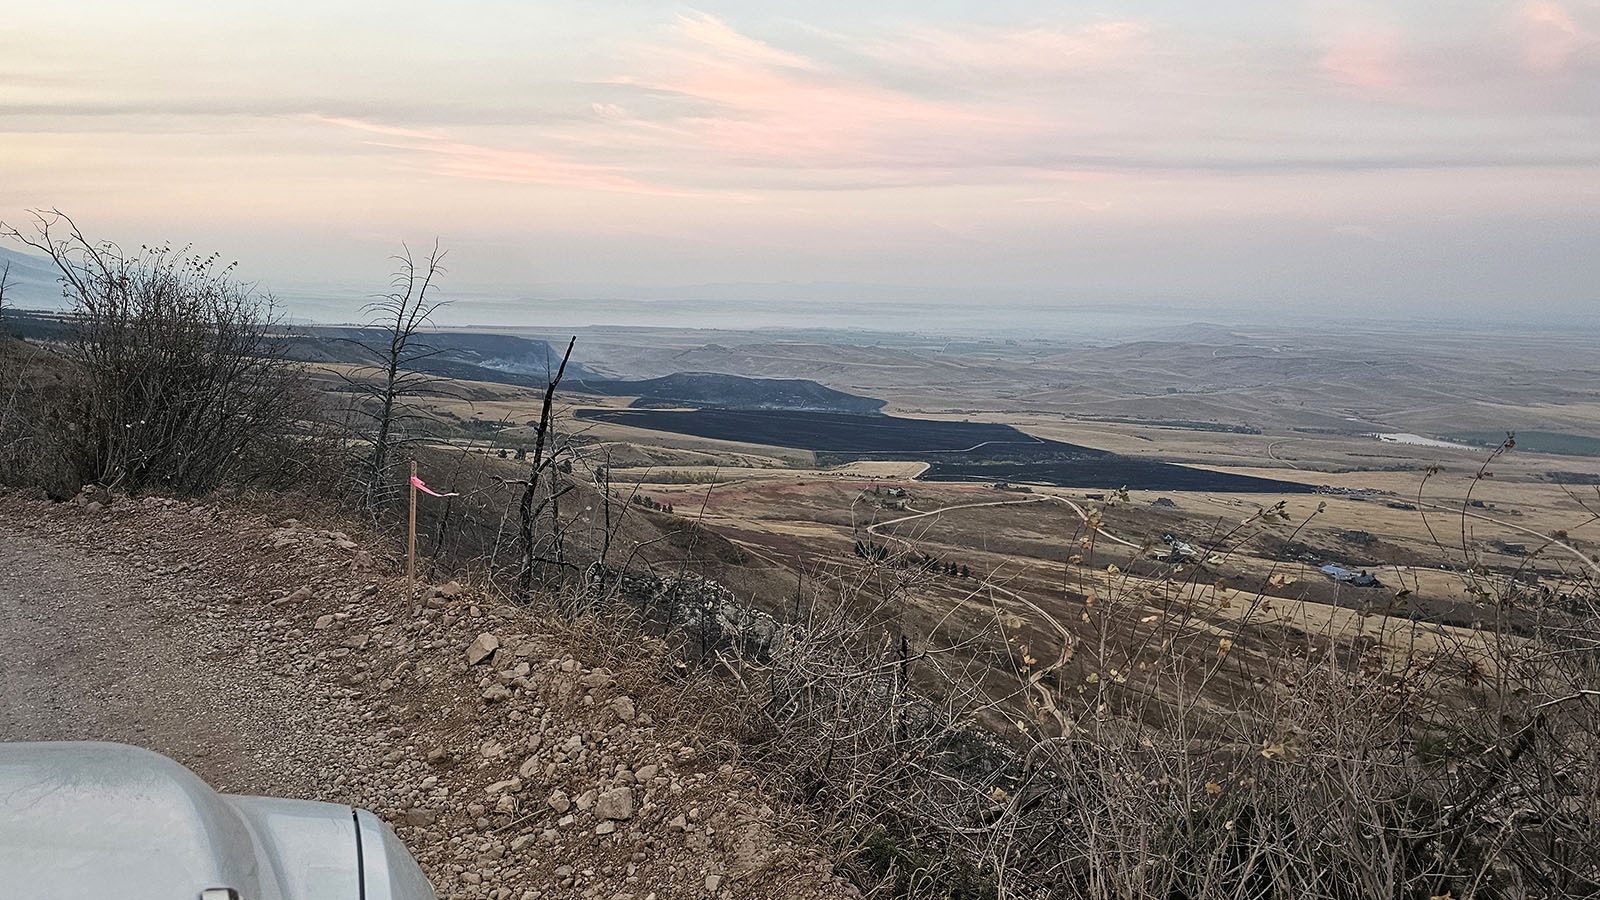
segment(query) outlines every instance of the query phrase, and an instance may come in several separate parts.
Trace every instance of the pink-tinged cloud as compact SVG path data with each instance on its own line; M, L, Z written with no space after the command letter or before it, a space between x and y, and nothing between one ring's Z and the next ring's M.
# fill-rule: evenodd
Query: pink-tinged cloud
M695 117L685 124L697 130L712 148L737 158L824 162L869 157L897 140L948 134L999 124L991 114L926 102L872 86L833 82L808 82L757 69L706 68L698 72L664 77L646 84L653 90L709 102L720 108L716 114Z
M387 136L425 140L437 140L442 138L436 133L375 123L353 118L333 116L312 113L301 115L303 119L317 123L337 126L343 128Z
M675 138L739 163L829 166L869 166L889 156L901 159L904 152L983 134L996 136L1033 126L1017 114L924 99L854 78L813 61L745 38L709 15L678 21L672 43L638 48L634 58L643 63L644 73L617 78L616 82L687 101L692 112L667 120L634 121L638 132L661 139Z
M365 141L369 145L421 155L431 160L431 169L439 174L452 177L662 196L693 196L692 192L645 183L613 167L583 163L553 155L491 147L451 140L437 133L387 126L353 118L307 115L308 120L339 127L404 140L396 141Z
M660 196L692 196L693 192L644 183L611 167L580 163L551 155L458 143L444 143L408 147L435 157L435 169L442 174L455 177Z
M956 68L990 74L1031 72L1050 73L1089 69L1124 60L1146 48L1149 28L1140 22L1112 21L1074 27L1039 27L1016 29L976 28L957 30L945 28L923 28L866 47L868 54L901 65L942 70Z
M1517 10L1524 65L1533 72L1550 74L1565 71L1575 56L1585 49L1596 45L1595 37L1579 25L1565 6L1552 0L1527 0Z
M1355 29L1340 34L1329 44L1319 61L1319 68L1324 76L1342 85L1371 90L1388 90L1401 86L1404 80L1401 43L1395 32L1379 29Z
M742 61L757 65L807 69L815 68L814 63L805 57L777 49L765 43L741 34L713 16L698 14L679 16L675 29L676 33L698 45L714 52L723 58Z

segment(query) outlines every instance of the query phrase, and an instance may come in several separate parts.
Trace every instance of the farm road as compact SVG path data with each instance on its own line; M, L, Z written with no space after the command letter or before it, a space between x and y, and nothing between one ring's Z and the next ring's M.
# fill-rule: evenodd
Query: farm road
M1413 501L1424 507L1484 521L1509 529L1534 536L1551 545L1558 547L1579 559L1596 574L1600 576L1600 564L1576 548L1535 529L1465 510L1459 507L1447 506L1424 501Z
M920 512L868 526L867 530L869 534L880 536L878 529L888 526L957 510L987 507L1005 506L1054 501L1066 504L1086 525L1089 521L1089 515L1079 504L1067 498L1045 494L1017 500L995 501L954 505L928 511ZM1142 548L1141 544L1126 540L1098 526L1092 526L1098 534L1116 543L1135 548Z

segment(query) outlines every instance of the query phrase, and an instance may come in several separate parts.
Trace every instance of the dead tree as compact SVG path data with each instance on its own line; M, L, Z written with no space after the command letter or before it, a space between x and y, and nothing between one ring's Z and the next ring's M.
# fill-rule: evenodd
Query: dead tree
M529 471L519 503L518 534L520 554L517 582L519 596L526 598L531 591L534 574L541 560L536 548L535 525L546 507L554 506L570 487L562 488L555 474L555 464L560 455L553 439L553 399L575 345L575 336L570 341L556 372L546 386ZM550 474L549 489L543 499L538 498L539 488L548 470ZM559 522L553 532L559 545ZM557 550L557 559L564 564L564 555Z
M432 392L434 379L416 368L420 362L442 351L419 340L420 332L431 324L431 315L445 303L431 299L436 279L443 274L442 262L444 255L437 243L422 261L416 260L407 246L393 258L397 265L390 292L365 306L370 321L357 337L339 339L360 349L372 362L341 376L352 393L367 400L355 412L371 422L364 437L372 444L361 475L363 502L372 510L389 503L388 475L396 450L413 438L404 435L404 425L421 417L409 402L416 396Z

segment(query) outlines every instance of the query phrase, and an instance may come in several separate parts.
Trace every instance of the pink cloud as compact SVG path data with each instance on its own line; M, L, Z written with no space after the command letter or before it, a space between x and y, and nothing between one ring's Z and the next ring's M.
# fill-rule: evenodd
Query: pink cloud
M692 196L692 192L645 183L613 167L581 163L553 155L450 142L446 143L404 146L403 149L418 151L435 156L435 169L442 174L455 177L661 196Z
M343 128L393 137L399 137L423 140L435 140L441 137L436 133L374 123L354 118L331 116L312 113L303 115L302 118L314 122L337 126Z
M925 99L856 79L807 58L746 38L712 17L681 18L674 29L674 42L639 49L636 58L645 62L645 73L621 77L616 82L693 102L706 110L658 122L635 121L636 128L660 137L676 137L744 163L835 165L867 165L882 156L979 132L1002 133L1024 127L1023 116Z
M1554 73L1566 70L1574 56L1595 43L1595 38L1576 22L1566 7L1552 0L1528 0L1517 9L1523 64L1531 71L1542 73Z
M675 29L679 35L728 59L739 60L763 66L780 66L798 69L813 69L815 64L804 57L775 48L763 42L742 35L715 17L698 13L679 17Z
M1150 29L1141 23L1129 21L1111 21L1075 27L1038 27L1015 29L980 28L957 30L938 28L917 29L890 42L879 42L868 47L869 54L900 64L939 69L954 67L997 73L1030 71L1039 72L1059 72L1100 66L1127 58L1143 48Z
M1400 39L1393 31L1369 28L1347 31L1335 38L1319 59L1319 67L1324 76L1346 86L1380 90L1397 88L1403 83L1403 66Z
M310 121L402 140L398 141L366 141L368 145L423 155L432 160L432 169L439 174L453 177L664 196L691 196L691 192L645 183L613 167L584 163L554 155L492 147L451 140L441 134L383 125L353 118L312 115L303 116Z

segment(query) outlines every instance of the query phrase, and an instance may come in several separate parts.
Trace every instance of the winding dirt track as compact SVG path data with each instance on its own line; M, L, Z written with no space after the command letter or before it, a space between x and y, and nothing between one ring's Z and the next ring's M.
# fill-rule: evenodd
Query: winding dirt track
M1055 501L1067 505L1086 525L1089 521L1089 515L1080 505L1070 499L1053 495L1043 494L1022 499L951 505L933 510L914 513L910 515L870 525L866 529L868 533L877 536L882 536L878 529L888 526L957 510L987 507L1005 506ZM1113 542L1138 549L1143 545L1122 538L1100 527L1093 527L1098 534Z

